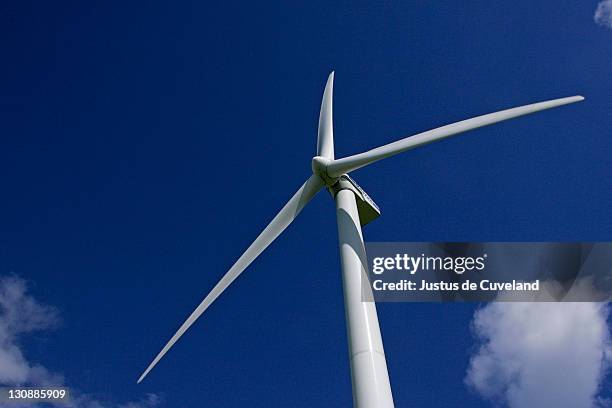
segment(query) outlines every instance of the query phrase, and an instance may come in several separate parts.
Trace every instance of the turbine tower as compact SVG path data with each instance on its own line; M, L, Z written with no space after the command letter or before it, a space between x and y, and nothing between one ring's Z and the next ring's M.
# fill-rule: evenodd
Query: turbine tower
M358 154L339 159L334 157L333 123L332 107L334 71L328 77L323 96L318 125L317 154L312 160L312 174L228 271L180 327L138 379L139 384L174 344L231 283L285 230L307 204L323 187L327 188L335 199L341 262L354 406L361 408L385 408L394 406L375 303L362 301L362 291L371 291L368 281L366 256L361 227L380 215L378 208L365 191L347 174L352 171L408 150L467 131L543 110L584 100L581 95L541 102L487 114L440 127Z

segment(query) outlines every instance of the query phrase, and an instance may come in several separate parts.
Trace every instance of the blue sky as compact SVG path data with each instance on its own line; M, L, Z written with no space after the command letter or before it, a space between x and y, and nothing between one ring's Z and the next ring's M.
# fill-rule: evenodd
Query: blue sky
M279 240L272 245L216 303L139 386L135 380L172 333L308 175L315 150L318 110L325 80L332 69L336 71L334 102L336 156L348 155L443 124L521 104L577 94L586 95L585 102L490 127L418 149L353 173L381 208L383 216L363 230L367 241L609 241L611 237L612 103L612 33L603 17L594 22L597 2L554 1L467 2L294 2L205 4L200 2L130 4L123 2L4 2L1 11L0 174L3 194L0 203L0 276L15 275L28 282L30 297L58 309L58 324L18 337L25 358L63 375L68 385L113 405L140 400L152 392L167 406L348 406L351 397L333 200L320 194ZM478 305L393 303L378 305L396 406L491 406L463 382L477 343L469 326Z

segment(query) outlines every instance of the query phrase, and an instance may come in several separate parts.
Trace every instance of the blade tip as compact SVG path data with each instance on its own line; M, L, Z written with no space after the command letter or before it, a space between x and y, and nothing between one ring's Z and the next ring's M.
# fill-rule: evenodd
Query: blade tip
M573 95L575 96L571 96L562 98L554 101L558 101L558 105L565 105L580 102L586 99L585 98L585 97L581 95Z
M581 95L576 95L571 97L570 97L567 99L571 102L569 103L579 102L585 100L585 97Z
M138 379L137 382L137 384L140 384L144 379L150 371L150 368L148 368L148 369L144 371Z
M327 97L331 97L333 91L334 75L334 71L332 71L329 75L325 85L324 94L324 99Z

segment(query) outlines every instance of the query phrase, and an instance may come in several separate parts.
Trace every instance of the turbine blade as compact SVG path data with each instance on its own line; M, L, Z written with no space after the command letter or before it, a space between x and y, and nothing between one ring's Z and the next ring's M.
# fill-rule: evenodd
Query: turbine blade
M583 96L572 96L523 106L509 109L472 118L444 126L408 137L392 143L355 155L333 161L327 165L327 174L331 177L337 177L377 161L397 154L453 135L532 113L584 100Z
M321 156L326 158L333 159L334 155L333 126L333 111L332 107L333 103L333 90L334 72L332 71L328 78L324 92L321 105L318 128L317 156Z
M268 225L209 293L181 326L171 339L167 343L136 382L140 383L145 377L167 352L189 328L217 298L244 270L258 256L278 237L297 216L304 207L324 185L322 180L317 176L313 175L308 179Z

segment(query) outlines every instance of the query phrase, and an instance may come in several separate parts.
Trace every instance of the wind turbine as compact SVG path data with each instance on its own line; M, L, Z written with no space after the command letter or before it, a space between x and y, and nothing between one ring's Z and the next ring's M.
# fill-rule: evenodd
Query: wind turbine
M367 282L367 263L361 227L381 214L378 207L347 173L396 154L470 130L547 109L553 108L583 100L583 96L575 96L541 102L487 114L426 131L362 153L335 160L334 152L332 107L334 72L329 75L324 92L320 112L318 128L317 153L311 163L313 173L222 278L180 327L138 379L139 384L151 370L187 330L218 297L290 224L307 204L323 187L327 187L335 199L347 326L354 406L362 408L381 407L393 407L393 401L375 303L362 301L362 290L371 290L370 286L361 282Z

